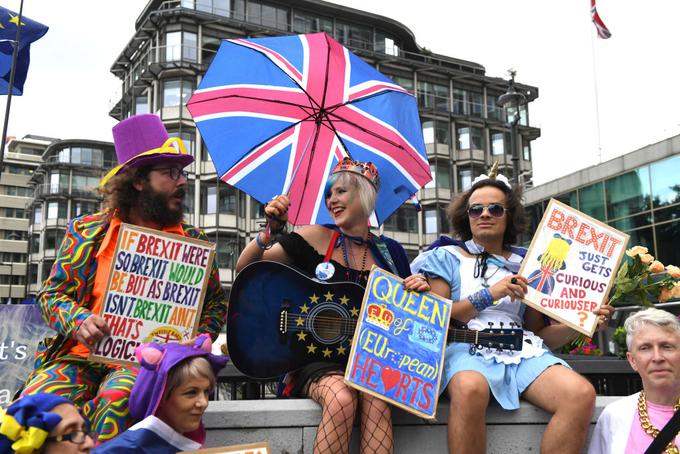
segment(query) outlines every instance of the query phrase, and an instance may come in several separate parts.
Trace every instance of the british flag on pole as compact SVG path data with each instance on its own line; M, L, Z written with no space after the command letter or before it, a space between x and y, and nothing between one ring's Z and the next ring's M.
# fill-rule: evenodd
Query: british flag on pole
M603 39L607 39L611 37L611 33L602 20L599 15L596 9L596 0L591 0L591 17L596 29L599 38Z
M373 162L380 172L381 183L376 206L377 223L381 223L406 200L431 179L416 101L411 94L362 60L325 33L264 38L224 40L200 85L187 104L222 180L244 191L264 203L277 194L288 193L291 200L289 219L293 224L333 223L324 206L324 195L327 178L333 166L344 157Z

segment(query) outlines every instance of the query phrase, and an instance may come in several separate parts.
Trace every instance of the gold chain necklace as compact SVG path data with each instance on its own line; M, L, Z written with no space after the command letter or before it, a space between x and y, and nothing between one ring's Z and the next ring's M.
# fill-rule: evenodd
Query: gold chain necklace
M647 403L644 391L641 391L638 400L638 414L642 429L649 435L655 438L659 435L660 431L651 424L647 410ZM674 445L674 438L666 447L664 452L667 454L680 454L680 450ZM680 410L680 399L674 406L674 412Z

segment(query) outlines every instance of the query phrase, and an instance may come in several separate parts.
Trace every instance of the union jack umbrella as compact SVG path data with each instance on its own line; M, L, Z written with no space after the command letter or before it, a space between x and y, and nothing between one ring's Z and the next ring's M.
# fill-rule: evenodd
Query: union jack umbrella
M381 183L372 224L379 225L406 200L431 179L415 97L362 60L325 33L264 38L224 40L200 85L187 104L222 180L244 191L263 203L278 194L288 194L291 200L289 219L293 224L333 223L325 207L324 192L328 176L334 165L346 156L356 160L373 162L379 170Z

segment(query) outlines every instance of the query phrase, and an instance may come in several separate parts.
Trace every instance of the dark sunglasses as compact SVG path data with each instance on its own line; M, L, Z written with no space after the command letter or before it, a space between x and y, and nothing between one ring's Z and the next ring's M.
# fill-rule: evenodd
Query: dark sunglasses
M94 439L95 434L92 432L76 431L71 433L62 435L46 437L46 441L52 441L60 443L61 442L68 441L75 444L81 444L85 443L87 437Z
M467 211L468 215L471 219L475 219L481 217L485 208L488 210L490 216L497 218L499 218L503 216L506 210L506 209L502 204L496 203L492 203L487 205L478 204L474 204L469 207Z

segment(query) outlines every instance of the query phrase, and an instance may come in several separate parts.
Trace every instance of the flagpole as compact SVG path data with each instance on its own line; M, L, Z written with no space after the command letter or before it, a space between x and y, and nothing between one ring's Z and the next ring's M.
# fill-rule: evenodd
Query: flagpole
M23 0L21 0L19 10L15 40L12 44L13 48L12 64L10 74L6 105L5 114L1 140L3 141L0 149L0 173L1 175L4 165L3 166L4 159L4 153L6 142L6 136L8 127L9 115L14 84L15 75L19 44L23 6Z
M600 122L599 105L598 86L596 66L595 51L594 38L592 32L590 33L591 43L591 52L592 58L593 78L594 85L595 103L596 125L597 138L598 154L598 164L602 163L602 149L601 145Z

